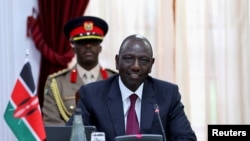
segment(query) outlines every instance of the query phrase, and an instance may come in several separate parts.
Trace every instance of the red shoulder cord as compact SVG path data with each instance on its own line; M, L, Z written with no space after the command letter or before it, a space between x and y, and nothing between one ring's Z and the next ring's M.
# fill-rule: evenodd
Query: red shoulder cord
M74 69L71 71L70 82L72 83L76 83L77 79L77 71L78 70Z
M100 70L102 77L104 80L108 78L108 74L106 70L106 69L101 67Z

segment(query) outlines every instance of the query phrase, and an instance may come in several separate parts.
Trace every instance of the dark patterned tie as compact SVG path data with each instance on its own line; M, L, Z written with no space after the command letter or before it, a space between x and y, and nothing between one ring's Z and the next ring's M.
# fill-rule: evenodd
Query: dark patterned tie
M128 113L127 118L127 122L126 133L127 135L132 134L139 134L139 125L135 110L135 104L137 97L137 95L136 94L132 94L131 96L130 94L130 103L131 103Z

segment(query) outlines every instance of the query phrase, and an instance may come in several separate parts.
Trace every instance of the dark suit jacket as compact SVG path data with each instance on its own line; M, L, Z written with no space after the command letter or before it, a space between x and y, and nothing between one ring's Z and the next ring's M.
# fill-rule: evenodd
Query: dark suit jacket
M158 104L160 111L160 115L165 131L168 141L195 141L196 137L186 116L184 112L184 107L181 102L181 98L180 94L178 90L178 86L174 84L156 79L149 76L145 82L143 89L141 108L140 131L141 134L163 134L157 116L154 112L154 104ZM121 135L125 135L125 126L124 119L123 106L121 94L119 87L118 81L119 75L115 75L106 80L92 83L88 85L82 86L80 89L80 99L77 107L80 107L82 110L83 121L85 125L92 125L96 126L97 130L105 132L106 138L107 141L114 141L114 137ZM70 120L67 124L70 125L72 124L72 116Z

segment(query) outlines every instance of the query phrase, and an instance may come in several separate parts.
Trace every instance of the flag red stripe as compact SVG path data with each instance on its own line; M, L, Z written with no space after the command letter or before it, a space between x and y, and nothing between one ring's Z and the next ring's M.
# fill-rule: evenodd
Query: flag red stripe
M25 99L27 99L31 97L27 90L26 89L22 84L19 79L17 79L15 87L13 90L11 97L12 100L15 104L17 106Z
M40 110L36 109L34 112L25 118L29 123L31 126L33 130L37 135L40 139L44 139L46 135L45 131L44 130L44 126L43 122L39 122L42 121L41 113Z

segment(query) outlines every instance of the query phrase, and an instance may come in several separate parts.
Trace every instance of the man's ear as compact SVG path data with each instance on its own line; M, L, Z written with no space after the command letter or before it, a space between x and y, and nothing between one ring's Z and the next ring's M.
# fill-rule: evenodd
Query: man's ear
M99 49L99 53L102 52L102 46L100 44Z
M74 53L76 53L75 46L73 43L70 43L70 45L72 48Z
M155 58L152 58L151 66L150 69L149 73L151 73L153 64L154 64L155 60Z
M119 70L119 62L118 64L119 60L119 56L117 55L116 54L115 59L116 70Z

